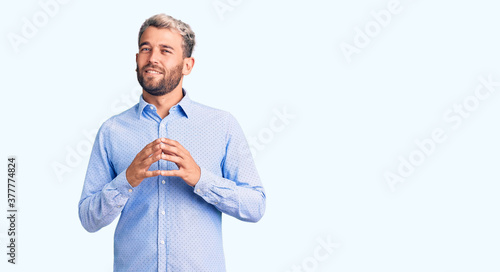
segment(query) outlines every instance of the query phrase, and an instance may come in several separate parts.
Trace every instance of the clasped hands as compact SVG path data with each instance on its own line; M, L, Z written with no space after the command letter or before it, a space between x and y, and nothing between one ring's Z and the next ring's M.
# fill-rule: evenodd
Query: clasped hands
M187 150L180 144L177 141L165 138L159 138L144 147L136 156L126 171L126 178L133 188L137 186L146 178L162 175L163 176L177 176L182 178L189 186L195 186L199 180L201 174L201 170ZM149 171L150 166L161 159L173 162L178 166L179 170L161 170Z

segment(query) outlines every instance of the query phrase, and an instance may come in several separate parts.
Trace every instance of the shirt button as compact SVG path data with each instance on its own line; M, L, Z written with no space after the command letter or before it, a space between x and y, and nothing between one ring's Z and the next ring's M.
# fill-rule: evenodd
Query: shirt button
M121 205L116 206L119 208L120 208L123 206Z
M165 244L165 243L162 239L160 242L162 245Z
M150 106L150 109L153 110L155 108L152 106Z
M165 211L161 211L161 214L164 215L165 215Z
M134 190L130 189L129 188L128 192L132 192Z
M162 184L165 184L165 180L162 180Z
M219 202L215 202L214 205L217 205L218 203Z
M197 189L197 192L200 192L200 189Z

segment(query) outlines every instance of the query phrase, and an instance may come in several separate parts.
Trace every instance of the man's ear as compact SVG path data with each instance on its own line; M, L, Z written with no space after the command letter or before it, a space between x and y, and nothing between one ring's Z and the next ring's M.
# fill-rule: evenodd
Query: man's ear
M183 72L182 70L183 75L187 75L190 74L193 68L195 61L196 60L192 57L187 57L189 58L184 58L183 63Z

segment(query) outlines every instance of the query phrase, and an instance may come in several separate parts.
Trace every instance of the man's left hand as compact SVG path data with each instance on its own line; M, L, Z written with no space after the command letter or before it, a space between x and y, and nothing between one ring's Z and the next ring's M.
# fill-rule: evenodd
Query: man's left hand
M162 159L164 159L173 162L178 166L179 170L162 170L160 175L165 176L177 176L182 178L187 184L191 186L195 186L199 180L201 174L201 170L188 151L179 143L177 141L165 138L161 138L161 142L160 146L164 154L168 155Z

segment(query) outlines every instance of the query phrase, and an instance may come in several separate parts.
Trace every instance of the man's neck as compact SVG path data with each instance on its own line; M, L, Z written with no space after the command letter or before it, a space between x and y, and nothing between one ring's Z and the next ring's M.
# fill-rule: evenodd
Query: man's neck
M164 95L160 96L154 96L150 94L143 90L143 98L146 102L155 106L158 114L162 119L166 117L169 113L170 108L179 102L183 98L182 85L180 82L179 84L175 89L168 93Z

